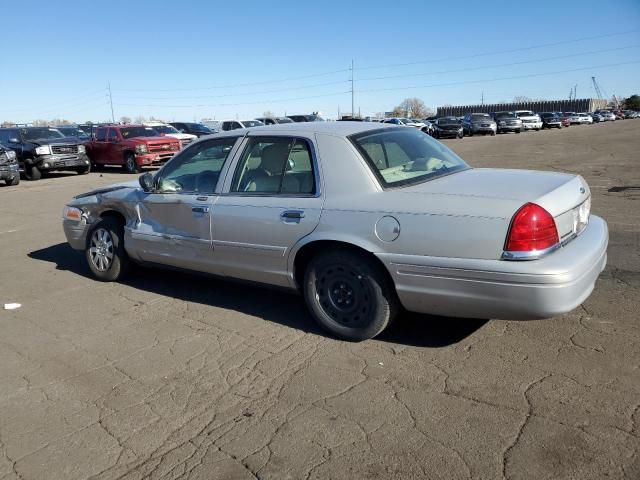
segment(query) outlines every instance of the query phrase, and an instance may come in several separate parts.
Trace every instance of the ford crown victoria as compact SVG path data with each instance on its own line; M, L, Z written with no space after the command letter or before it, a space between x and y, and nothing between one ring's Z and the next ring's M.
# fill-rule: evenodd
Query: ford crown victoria
M531 319L551 317L577 308L590 294L607 258L608 232L606 222L590 213L590 190L581 176L552 172L471 168L449 148L416 129L361 122L323 122L266 126L232 131L203 138L177 154L155 174L146 173L136 182L123 183L78 195L63 208L63 227L70 246L84 252L91 273L101 281L117 281L138 264L165 265L301 291L315 320L334 335L351 340L369 339L382 332L403 308L421 313L470 318Z

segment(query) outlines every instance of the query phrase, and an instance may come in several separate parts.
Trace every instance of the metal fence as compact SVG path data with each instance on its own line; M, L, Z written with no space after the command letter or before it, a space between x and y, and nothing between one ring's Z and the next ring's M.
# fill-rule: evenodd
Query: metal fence
M607 101L598 99L576 99L574 100L557 100L494 104L458 106L443 106L437 108L437 116L462 116L468 113L488 113L501 111L530 110L536 112L561 111L562 112L590 112L607 107Z

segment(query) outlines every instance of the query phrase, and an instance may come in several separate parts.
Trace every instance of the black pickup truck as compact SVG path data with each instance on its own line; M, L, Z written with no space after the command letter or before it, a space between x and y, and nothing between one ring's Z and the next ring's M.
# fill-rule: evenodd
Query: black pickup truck
M9 148L0 143L0 180L4 180L7 185L18 185L20 181L19 169L15 152Z
M41 178L43 172L52 171L74 171L81 175L89 173L91 166L83 141L76 137L67 137L58 130L50 127L14 127L12 128L0 128L0 142L11 150L15 152L20 170L27 180L37 180Z

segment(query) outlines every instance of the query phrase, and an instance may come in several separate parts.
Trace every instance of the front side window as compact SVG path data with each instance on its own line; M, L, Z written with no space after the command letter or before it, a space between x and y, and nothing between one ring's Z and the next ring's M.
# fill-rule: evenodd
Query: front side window
M119 141L119 137L117 129L110 128L108 135L108 141L111 142L117 142Z
M315 186L312 157L309 144L305 140L283 137L251 137L238 164L232 183L231 191L235 193L286 195L309 195L315 193Z
M194 144L175 157L159 172L156 184L158 190L165 193L186 193L207 194L214 193L223 166L237 140L237 137L227 137Z
M10 144L9 140L18 138L18 131L16 130L6 130L2 129L1 131L0 129L0 143L5 144L3 145L8 145Z
M98 128L96 131L96 141L104 142L106 139L107 129L105 128Z
M444 145L434 140L429 136L416 129L387 129L364 132L350 137L384 187L393 187L416 183L469 168L464 161Z

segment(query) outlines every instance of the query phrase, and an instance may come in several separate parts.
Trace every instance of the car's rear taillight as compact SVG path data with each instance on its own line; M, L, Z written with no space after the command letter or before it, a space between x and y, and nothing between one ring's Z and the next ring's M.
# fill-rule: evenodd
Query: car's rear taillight
M545 250L558 244L559 238L555 222L551 214L537 204L531 203L527 203L517 211L512 220L507 236L505 247L505 252L537 252Z

